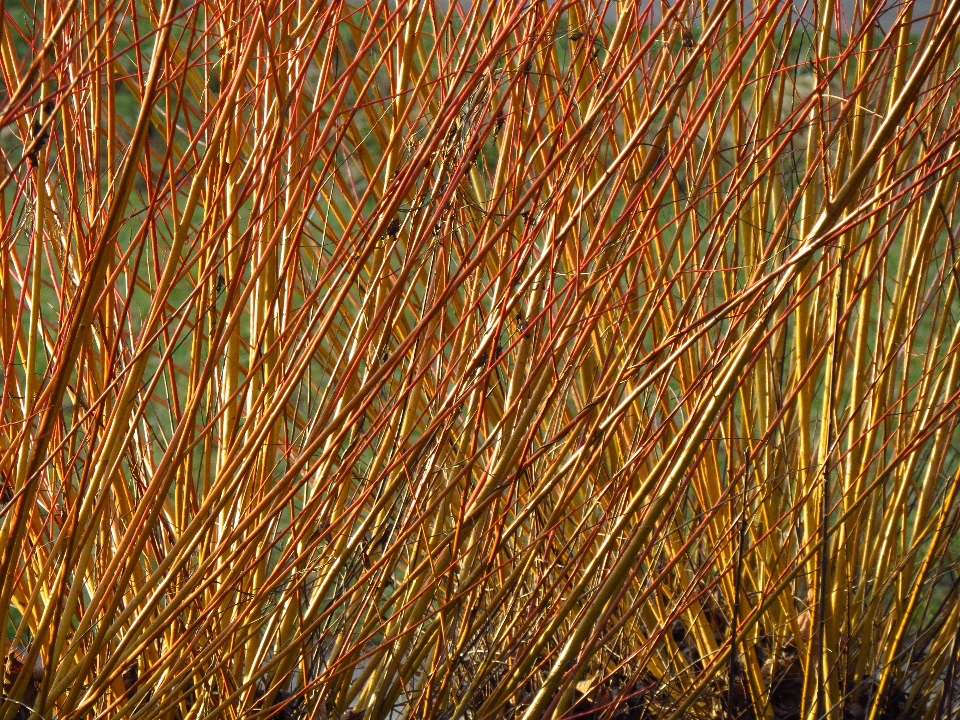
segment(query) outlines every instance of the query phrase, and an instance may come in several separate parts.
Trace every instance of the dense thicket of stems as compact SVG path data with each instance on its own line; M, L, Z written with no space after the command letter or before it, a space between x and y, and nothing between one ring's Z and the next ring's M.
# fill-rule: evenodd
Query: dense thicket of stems
M679 1L454 3L321 0L5 0L0 53L1 240L0 657L5 658L0 720L107 718L545 718L938 719L959 713L960 563L957 430L960 407L960 108L960 0L897 3Z

